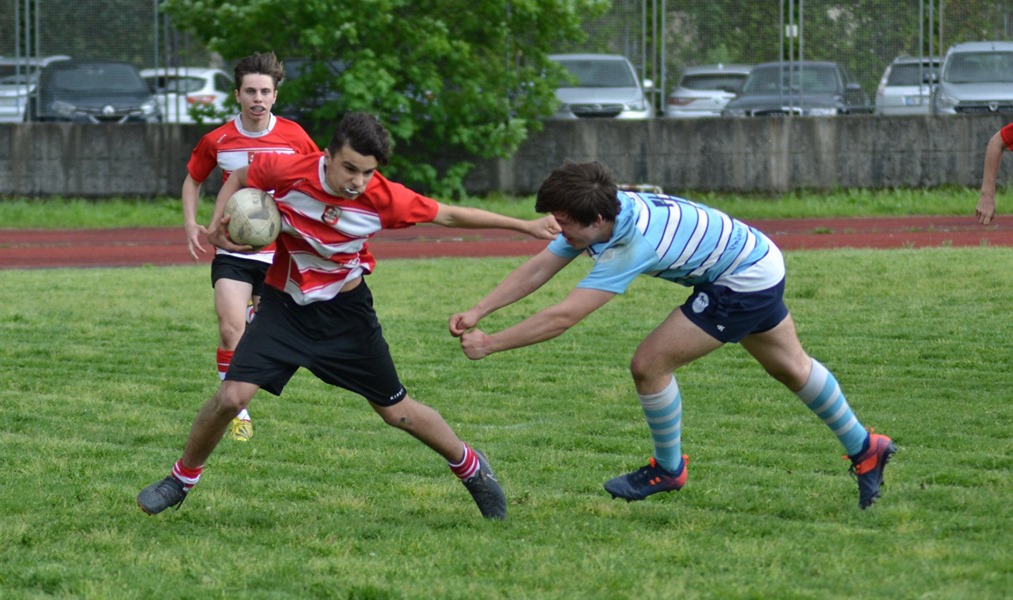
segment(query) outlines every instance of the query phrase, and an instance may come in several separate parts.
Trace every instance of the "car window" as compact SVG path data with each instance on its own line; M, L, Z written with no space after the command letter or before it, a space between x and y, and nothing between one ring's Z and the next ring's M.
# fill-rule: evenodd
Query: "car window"
M214 79L214 87L217 91L228 94L233 90L234 81L226 76L221 74L215 74Z
M134 69L127 65L102 64L100 65L78 65L71 68L63 68L55 70L52 75L51 83L54 87L69 91L94 91L98 90L135 93L141 90L149 90L147 86Z
M838 76L834 67L830 66L801 66L795 65L793 69L785 65L754 68L743 86L743 92L747 94L758 95L792 92L815 93L834 93L838 91Z
M37 81L38 77L37 71L30 76L23 74L8 75L0 77L0 85L20 85L22 86L29 82L33 84Z
M637 87L637 82L626 62L622 60L597 60L568 59L558 61L571 74L577 78L577 87L597 87L601 88L614 87Z
M933 68L927 64L911 63L899 63L892 66L886 85L899 86L908 86L917 85L929 81L932 75L938 71L938 65Z
M729 92L738 92L741 88L746 78L746 74L689 74L683 76L680 82L680 86L688 89L699 90L721 90Z
M943 79L948 82L955 83L1013 83L1013 52L966 52L952 55L945 68Z

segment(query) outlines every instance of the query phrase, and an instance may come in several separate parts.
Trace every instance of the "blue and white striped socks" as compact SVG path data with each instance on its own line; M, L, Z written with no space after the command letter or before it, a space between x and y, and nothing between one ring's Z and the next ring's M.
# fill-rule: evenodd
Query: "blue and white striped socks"
M812 358L812 370L806 383L796 394L810 410L818 416L831 430L837 437L849 455L855 455L861 452L868 434L851 409L836 379L825 366Z
M681 395L674 376L669 385L659 393L644 395L638 394L638 398L643 409L650 431L654 446L654 457L660 466L674 473L680 466L682 461L681 448Z

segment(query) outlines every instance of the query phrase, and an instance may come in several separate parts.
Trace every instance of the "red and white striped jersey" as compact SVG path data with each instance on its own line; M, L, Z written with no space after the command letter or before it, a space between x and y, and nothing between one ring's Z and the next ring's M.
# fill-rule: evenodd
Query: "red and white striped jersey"
M192 180L204 182L217 166L221 169L224 183L233 171L249 165L254 155L261 153L292 154L315 154L320 150L303 128L293 121L272 115L268 127L261 132L250 132L243 129L241 120L239 114L233 119L203 136L192 152L187 168ZM217 253L224 254L271 263L276 247L271 244L260 252L252 254L233 253L217 248Z
M339 293L347 281L372 272L377 262L368 247L367 240L381 230L401 228L433 221L440 209L436 201L386 179L378 172L374 173L363 193L353 199L346 199L329 187L325 179L325 154L320 152L313 155L261 154L251 163L247 173L247 185L265 190L272 190L283 219L282 230L277 241L277 253L266 277L266 283L289 294L300 305L331 299Z

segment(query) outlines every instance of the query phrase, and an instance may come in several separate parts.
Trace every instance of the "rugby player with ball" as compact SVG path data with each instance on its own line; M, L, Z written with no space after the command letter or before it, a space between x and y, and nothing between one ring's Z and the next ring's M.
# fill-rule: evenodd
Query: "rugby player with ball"
M182 186L182 203L188 252L194 261L206 252L199 238L208 231L196 222L197 210L203 183L217 167L221 170L224 181L237 169L247 166L254 155L263 153L286 154L315 153L320 150L305 131L295 122L276 116L271 112L277 97L277 89L285 74L283 66L273 53L255 53L240 60L234 70L235 97L242 110L235 118L204 135L193 150L187 166L188 174ZM211 281L214 291L214 305L219 324L219 337L216 360L219 378L223 378L228 370L237 344L258 305L266 272L275 252L272 245L252 253L241 254L218 247L211 268ZM244 410L236 415L230 427L230 437L238 441L248 441L254 433L248 411Z
M368 239L384 228L401 228L427 222L449 227L510 229L550 241L561 231L552 216L524 221L473 208L443 204L386 179L376 169L387 164L390 154L389 134L374 116L364 113L346 113L325 151L311 155L257 154L249 166L236 170L221 189L208 233L212 244L230 251L243 250L225 235L225 201L243 186L271 191L284 221L273 262L267 274L259 312L240 341L225 380L196 416L183 452L167 477L144 488L137 497L139 507L150 515L183 503L236 412L245 409L259 388L279 396L296 369L304 366L322 381L360 395L387 424L408 433L442 456L472 496L484 518L505 519L506 497L485 456L464 443L436 411L409 396L399 377L379 324L365 276L373 272L377 263L369 248Z

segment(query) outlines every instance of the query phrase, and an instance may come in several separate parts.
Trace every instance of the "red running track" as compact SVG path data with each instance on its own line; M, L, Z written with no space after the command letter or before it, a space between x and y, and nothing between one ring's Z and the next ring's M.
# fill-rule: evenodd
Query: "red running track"
M749 222L766 233L784 250L800 250L838 248L895 248L1013 246L1013 222L1002 219L987 226L979 225L972 216L956 217L919 216L915 217L757 220ZM0 269L191 264L181 227L80 230L22 230L0 229ZM454 229L431 225L422 225L400 230L385 230L370 241L370 248L379 259L481 256L531 256L543 249L546 242L527 238L512 231ZM200 262L210 262L212 248L207 246L208 252Z

